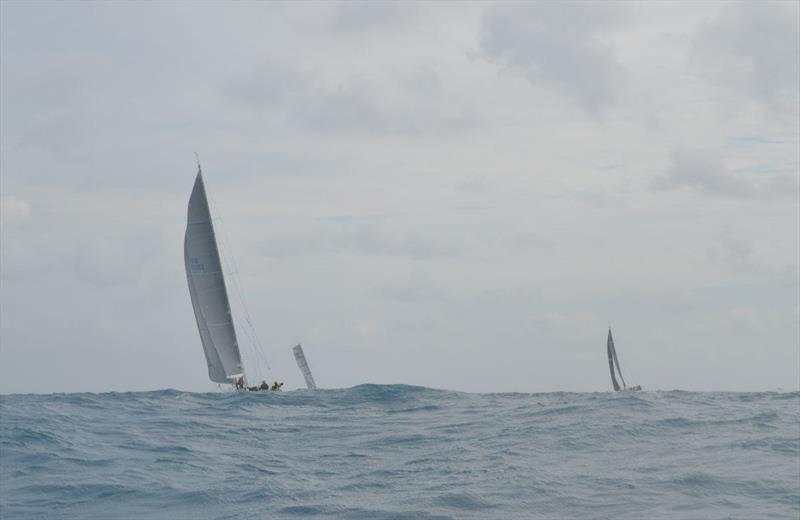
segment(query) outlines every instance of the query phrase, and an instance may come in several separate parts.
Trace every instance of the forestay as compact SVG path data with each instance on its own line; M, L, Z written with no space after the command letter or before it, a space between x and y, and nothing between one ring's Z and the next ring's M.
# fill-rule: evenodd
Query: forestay
M185 266L191 299L208 367L210 380L225 384L242 375L244 371L233 322L218 250L201 172L199 168L189 202L187 224L185 235L184 252Z
M313 390L317 388L303 351L302 346L299 344L292 348L298 366L304 377L308 388Z

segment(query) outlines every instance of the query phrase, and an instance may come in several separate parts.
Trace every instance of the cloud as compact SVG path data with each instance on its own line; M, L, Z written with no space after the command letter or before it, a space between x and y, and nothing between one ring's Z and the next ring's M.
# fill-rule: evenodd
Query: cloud
M626 11L618 4L599 2L532 2L496 5L486 10L481 23L480 50L487 60L506 66L527 78L532 85L554 91L568 98L592 116L599 117L623 98L625 90L625 71L614 55L613 49L599 38L600 34L616 27L625 19Z
M448 97L439 87L438 79L433 71L428 71L428 75L419 75L412 71L411 76L382 78L378 80L370 80L359 78L350 78L335 87L318 91L316 96L308 99L304 107L299 107L297 112L305 130L316 133L353 136L378 134L415 136L450 135L474 128L480 124L480 118L475 110Z
M298 66L292 65L277 59L269 59L247 72L234 76L223 85L222 90L228 97L249 107L258 108L274 107L292 96L301 97L312 92L316 86L314 77L307 71Z
M800 99L800 15L796 2L740 2L725 4L716 19L701 26L695 35L692 44L691 62L698 71L724 89L732 91L757 102L777 113L789 110L792 118L798 117L798 103Z
M416 18L418 10L413 3L386 0L377 2L352 0L339 2L336 6L329 21L329 28L335 32L350 35L357 33L384 31L391 28L406 25Z
M266 251L267 256L278 258L297 256L327 254L337 254L345 252L353 252L364 255L377 256L398 257L415 260L428 260L433 258L453 256L460 251L456 245L443 243L435 238L409 231L392 231L381 229L375 226L352 226L346 225L342 227L328 227L271 238L269 247Z
M707 150L689 149L677 147L671 151L671 165L664 176L656 178L652 183L652 187L658 189L672 189L687 187L703 193L736 197L744 197L752 195L755 191L754 186L743 177L732 172L727 169L719 156Z
M715 265L721 267L735 275L762 282L785 287L794 287L798 285L798 279L800 275L796 262L793 264L771 265L769 260L776 260L768 254L757 249L753 242L737 237L728 237L712 242L707 251L707 258Z
M727 238L714 243L709 250L708 255L709 259L716 263L723 264L732 270L737 273L749 275L759 275L765 273L765 267L756 260L755 253L752 243L739 239L731 238Z
M728 167L718 152L710 149L690 149L676 146L671 152L671 164L665 174L654 179L651 183L651 188L658 190L668 190L686 188L708 195L717 195L738 198L760 197L765 198L791 198L796 200L800 187L797 173L787 173L781 170L766 172L756 164L748 164L735 170Z
M27 202L10 195L0 197L0 221L4 222L17 222L27 220L31 215L31 205Z
M416 66L392 68L383 73L368 75L349 74L340 79L328 81L304 68L276 60L268 60L251 71L238 74L221 87L224 96L270 119L281 116L298 131L334 136L356 137L378 135L428 136L458 133L479 126L482 120L476 110L445 91L438 74L432 67Z
M154 258L156 253L164 245L159 242L163 237L157 233L146 233L143 231L134 233L129 232L120 237L110 233L105 236L90 236L76 244L73 253L73 265L75 275L82 281L88 284L100 286L133 286L141 278L146 264Z
M399 281L381 284L374 287L371 294L377 299L391 301L411 303L415 303L433 301L443 301L447 299L447 293L433 281L425 277L417 276L413 276L401 282Z

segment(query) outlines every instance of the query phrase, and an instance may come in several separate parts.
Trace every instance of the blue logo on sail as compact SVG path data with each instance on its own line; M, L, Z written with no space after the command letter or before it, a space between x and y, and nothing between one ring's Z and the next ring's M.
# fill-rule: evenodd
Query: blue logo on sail
M198 258L196 257L192 257L190 261L191 271L196 272L200 271L204 271L204 264L200 262Z

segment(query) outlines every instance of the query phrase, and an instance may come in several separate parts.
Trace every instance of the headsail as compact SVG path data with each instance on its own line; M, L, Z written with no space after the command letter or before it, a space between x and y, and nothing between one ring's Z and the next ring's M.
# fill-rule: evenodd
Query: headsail
M198 171L188 206L188 215L184 246L184 257L190 295L209 371L209 377L213 382L226 383L244 374L244 371L233 322L218 250L201 172L198 165Z
M305 379L308 389L313 390L317 388L306 359L301 345L299 344L292 348L297 364Z

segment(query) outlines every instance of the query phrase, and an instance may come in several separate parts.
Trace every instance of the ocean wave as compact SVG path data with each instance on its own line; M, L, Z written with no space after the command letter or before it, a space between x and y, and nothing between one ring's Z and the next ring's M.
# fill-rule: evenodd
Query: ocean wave
M239 518L243 516L279 518L758 518L796 518L800 512L800 413L800 393L694 393L690 392L474 394L403 385L368 384L336 390L247 393L193 393L172 389L148 392L0 396L0 515L4 518Z

